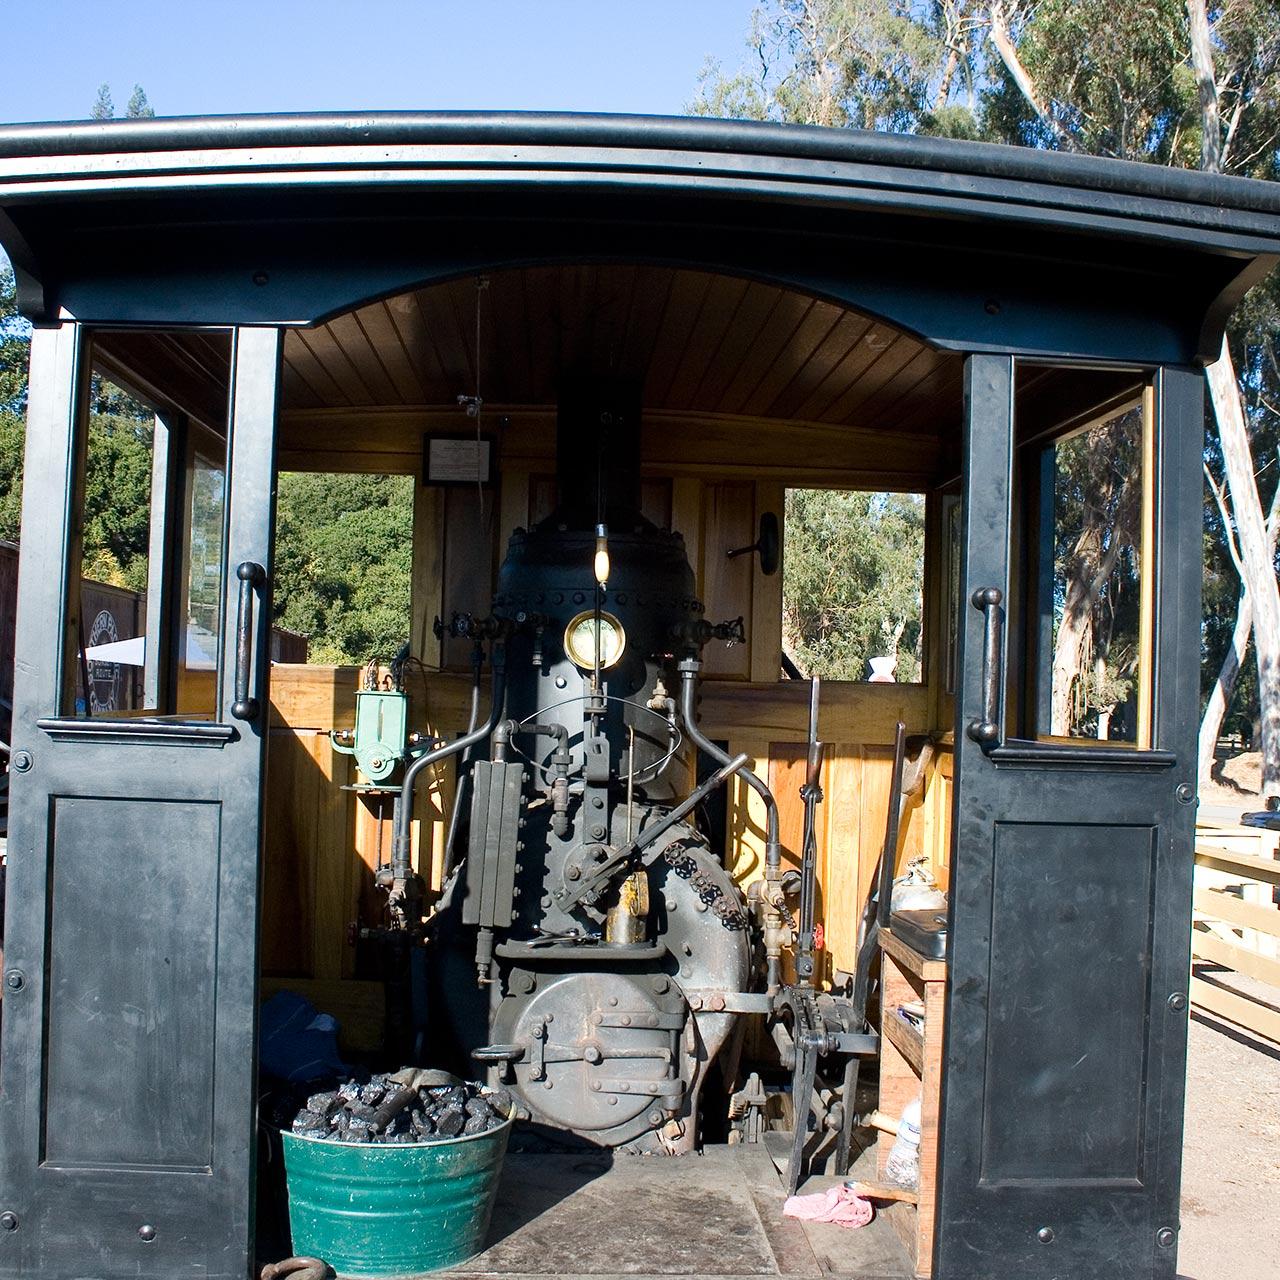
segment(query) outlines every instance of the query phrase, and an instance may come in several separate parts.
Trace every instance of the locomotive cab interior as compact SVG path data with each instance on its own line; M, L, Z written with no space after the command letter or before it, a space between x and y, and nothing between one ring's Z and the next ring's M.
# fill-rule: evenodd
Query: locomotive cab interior
M260 949L261 999L289 990L337 1019L343 1058L390 1069L415 1061L508 1088L520 1119L484 1271L928 1274L946 966L942 956L869 933L889 881L908 872L950 890L964 360L868 314L765 282L674 267L607 264L497 269L373 301L284 339L276 470L407 476L414 495L405 645L356 665L272 662ZM1148 371L1021 362L1016 375L1019 599L1007 601L1010 712L1029 739L1106 738L1120 748L1148 743L1153 404ZM147 671L139 709L201 713L200 638L216 649L223 619L200 605L194 547L216 571L219 456L228 357L215 335L103 331L96 340L103 382L157 413L156 459L169 423L184 422L183 462L153 472L152 498L186 474L186 516L168 527L168 564L187 583L185 660L169 673ZM910 497L922 538L908 616L887 619L881 653L824 669L818 698L785 619L786 566L797 493ZM1109 552L1131 568L1108 635L1078 642L1113 655L1105 724L1086 692L1063 697L1053 613L1064 592L1053 550L1073 537L1071 503L1101 483L1070 445L1110 431ZM859 1238L811 1227L787 1263L779 1213L789 1171L812 1191L850 1175L881 1182L895 1125L917 1095L923 1111L919 1203L883 1205L885 1222ZM260 1252L285 1247L276 1155L268 1136L260 1147ZM816 1063L811 1105L795 1105L797 1045L812 1016L831 1038L832 1058ZM630 1205L677 1201L685 1187L696 1195L612 1239ZM807 798L811 803L812 927L802 919ZM546 1230L558 1232L558 1251L532 1256ZM261 1107L298 1105L287 1091ZM803 993L778 1013L782 989ZM833 614L824 635L853 625Z

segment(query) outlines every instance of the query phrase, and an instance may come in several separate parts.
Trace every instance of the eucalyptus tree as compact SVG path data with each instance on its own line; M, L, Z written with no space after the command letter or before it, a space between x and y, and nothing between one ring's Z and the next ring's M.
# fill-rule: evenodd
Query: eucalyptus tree
M962 136L1266 179L1280 178L1280 5L1265 0L1048 0L767 0L753 17L749 62L735 75L709 65L691 110L700 113ZM1274 278L1255 287L1234 319L1208 380L1213 416L1206 449L1206 670L1212 672L1201 733L1201 771L1206 775L1252 632L1255 661L1247 687L1258 700L1264 793L1280 795L1280 596L1275 561L1280 453L1280 291Z

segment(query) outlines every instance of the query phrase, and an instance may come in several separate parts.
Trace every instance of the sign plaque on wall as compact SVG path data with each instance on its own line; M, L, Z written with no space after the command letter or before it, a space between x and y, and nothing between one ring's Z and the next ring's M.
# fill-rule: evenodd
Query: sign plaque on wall
M441 484L488 484L491 479L492 442L489 438L470 436L425 436L424 441L424 483L432 485Z

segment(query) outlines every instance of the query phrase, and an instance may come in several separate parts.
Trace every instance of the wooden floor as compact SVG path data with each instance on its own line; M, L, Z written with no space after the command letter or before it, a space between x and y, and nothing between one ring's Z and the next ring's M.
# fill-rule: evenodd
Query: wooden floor
M507 1159L486 1251L452 1271L453 1277L670 1277L843 1277L849 1280L902 1280L910 1275L906 1256L889 1222L879 1218L861 1229L799 1222L782 1216L783 1190L777 1172L762 1146L708 1147L702 1155L672 1158L634 1156L510 1154ZM814 1178L801 1192L825 1190L838 1180Z

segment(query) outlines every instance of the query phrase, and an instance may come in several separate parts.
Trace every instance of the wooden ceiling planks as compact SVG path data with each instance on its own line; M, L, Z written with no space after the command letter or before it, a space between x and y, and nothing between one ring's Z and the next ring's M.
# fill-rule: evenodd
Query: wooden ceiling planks
M450 406L476 390L476 305L481 307L479 391L488 404L553 406L560 381L569 376L614 376L639 380L646 409L875 428L943 432L959 424L961 360L871 317L766 283L687 269L613 264L585 264L567 267L535 266L492 273L482 294L472 276L365 305L312 330L292 331L286 337L284 399L285 413L318 409Z

